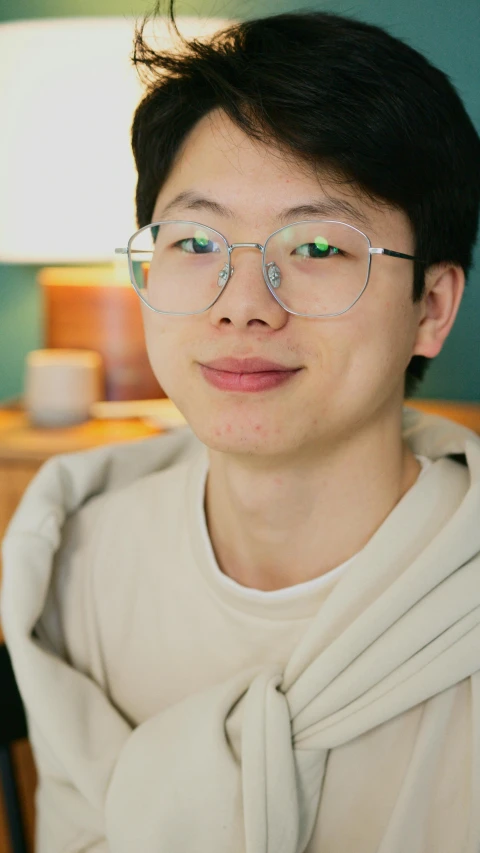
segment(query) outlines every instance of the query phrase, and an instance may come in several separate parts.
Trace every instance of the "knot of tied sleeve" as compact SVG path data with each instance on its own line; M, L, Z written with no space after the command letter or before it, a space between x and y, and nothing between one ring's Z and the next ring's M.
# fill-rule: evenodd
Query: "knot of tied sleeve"
M308 842L314 825L327 753L324 749L298 750L294 748L290 711L287 697L282 691L283 674L279 667L272 671L267 669L256 676L245 697L242 730L242 774L246 853L302 853ZM282 809L279 804L286 804Z
M296 749L293 742L289 703L281 688L283 672L277 663L259 671L244 671L228 681L188 697L135 728L121 750L109 784L105 804L105 818L108 841L114 853L131 853L132 849L141 849L143 853L156 853L160 850L192 852L211 850L220 853L304 853L315 823L327 752L323 749ZM226 723L232 711L240 702L243 713L241 732L241 761L236 760L226 732ZM147 792L140 782L145 778L156 780ZM203 817L200 823L192 821L192 812Z

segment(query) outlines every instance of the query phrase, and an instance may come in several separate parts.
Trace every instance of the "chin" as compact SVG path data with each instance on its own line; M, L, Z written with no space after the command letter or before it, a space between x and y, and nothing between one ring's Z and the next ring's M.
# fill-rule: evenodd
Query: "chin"
M198 410L192 418L188 418L188 413L183 413L190 427L200 441L213 451L235 455L267 457L280 456L296 452L300 446L298 439L291 431L281 427L281 421L275 418L275 425L270 427L261 422L260 416L256 419L249 417L240 418L239 414L222 415L211 412L209 417L198 416Z
M211 450L216 452L238 457L240 456L251 457L255 456L260 458L284 456L288 452L289 448L283 447L275 447L267 440L263 441L253 436L251 437L240 438L236 440L209 434L202 436L197 434L201 441Z
M281 456L298 452L304 444L312 440L315 424L308 424L304 408L301 404L295 407L297 418L283 400L266 400L263 396L247 395L239 397L225 395L215 399L215 393L204 393L193 383L170 382L162 385L168 396L181 412L190 428L201 442L213 451L238 455Z

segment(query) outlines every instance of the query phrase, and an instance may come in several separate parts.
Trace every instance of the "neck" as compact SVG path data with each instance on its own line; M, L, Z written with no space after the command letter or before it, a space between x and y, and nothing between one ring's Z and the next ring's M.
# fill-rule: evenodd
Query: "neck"
M397 419L367 427L328 451L323 447L299 460L298 464L269 458L267 466L260 460L209 450L210 465L205 494L205 510L211 542L220 570L242 585L267 591L292 586L323 575L355 555L365 545L419 475L421 465L401 438L401 412Z

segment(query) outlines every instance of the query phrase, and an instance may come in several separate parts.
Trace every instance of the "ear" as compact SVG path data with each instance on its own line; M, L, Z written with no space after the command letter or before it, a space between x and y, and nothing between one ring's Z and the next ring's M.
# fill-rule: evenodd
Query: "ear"
M461 301L465 286L465 275L462 267L452 264L442 263L433 265L427 269L425 277L425 292L420 304L419 324L412 355L421 355L432 358L438 355L454 323Z

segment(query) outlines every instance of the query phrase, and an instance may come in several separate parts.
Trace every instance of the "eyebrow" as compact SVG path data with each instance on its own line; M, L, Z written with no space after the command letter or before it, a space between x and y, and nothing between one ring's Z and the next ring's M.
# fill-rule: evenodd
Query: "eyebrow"
M313 217L327 217L340 215L370 228L374 227L365 213L346 200L330 197L309 202L285 209L277 214L278 221L286 223L299 219ZM234 212L225 206L214 200L191 191L183 191L170 201L161 212L159 218L163 218L179 208L200 211L207 211L230 219L234 217Z

